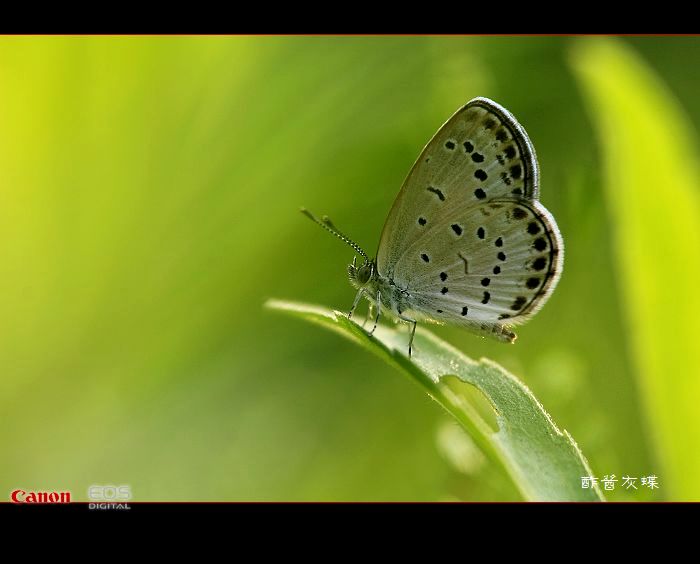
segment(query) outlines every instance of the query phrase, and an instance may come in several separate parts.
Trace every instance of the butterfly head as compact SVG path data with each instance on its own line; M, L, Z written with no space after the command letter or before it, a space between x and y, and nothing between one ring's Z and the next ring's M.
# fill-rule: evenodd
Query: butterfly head
M356 257L354 257L352 263L348 267L348 274L352 285L358 289L363 287L376 277L376 266L374 262L369 260L365 257L364 263L358 267L356 261Z

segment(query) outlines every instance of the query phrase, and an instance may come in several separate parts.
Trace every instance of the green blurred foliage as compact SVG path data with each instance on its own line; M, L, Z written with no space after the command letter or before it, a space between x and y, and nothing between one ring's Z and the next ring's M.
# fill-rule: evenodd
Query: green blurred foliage
M521 330L515 347L487 341L450 327L435 331L472 357L489 356L522 378L561 427L570 430L596 474L659 475L661 490L613 491L609 499L665 499L671 495L645 420L621 297L625 290L617 273L610 212L604 199L600 148L568 62L572 38L263 37L83 38L4 37L0 41L0 405L2 415L0 493L17 487L69 489L81 500L91 484L130 483L135 500L517 500L517 494L489 464L456 464L448 452L467 452L470 447L445 448L445 414L417 388L367 354L335 336L261 309L266 298L281 297L348 308L354 296L344 272L353 255L297 213L300 205L331 216L336 224L373 253L386 215L408 169L430 136L458 107L474 96L489 96L509 108L529 131L540 159L542 201L558 220L567 248L562 281L544 309ZM626 38L684 106L691 129L699 126L700 42L695 38ZM638 196L652 202L659 194L644 188Z
M605 158L606 189L611 215L617 221L613 229L621 299L626 311L629 342L647 414L646 421L672 498L700 501L700 456L696 452L700 436L700 418L697 414L697 401L700 396L700 382L697 368L700 364L700 350L696 344L694 319L686 313L700 309L700 219L698 144L687 118L673 97L632 51L613 41L599 40L582 44L573 53L573 65L589 98L593 120L597 124ZM657 199L638 197L639 192L655 192L659 194Z

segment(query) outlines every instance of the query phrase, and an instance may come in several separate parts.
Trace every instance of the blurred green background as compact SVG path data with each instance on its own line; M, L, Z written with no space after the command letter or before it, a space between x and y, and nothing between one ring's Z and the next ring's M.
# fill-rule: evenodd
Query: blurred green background
M673 411L673 393L665 405L654 404L653 377L672 391L676 372L685 370L691 391L697 372L679 352L664 379L646 374L625 299L633 280L615 258L625 251L620 221L605 188L616 169L601 132L633 127L624 119L605 130L597 125L595 100L581 82L618 78L605 61L628 55L680 109L691 136L700 124L700 42L697 38L293 37L47 38L7 37L0 39L0 443L0 494L19 488L68 490L84 501L92 484L130 484L135 500L518 500L508 479L475 455L469 440L417 386L364 351L330 333L262 308L270 296L348 309L354 296L344 271L353 254L298 213L300 205L325 214L373 254L385 218L407 172L427 140L456 109L475 96L489 96L513 111L534 142L541 166L541 200L557 219L567 247L564 274L551 299L510 347L443 326L434 331L472 357L492 357L527 383L560 427L571 432L597 475L659 476L660 489L605 492L610 500L697 499L693 473L698 420L688 418L660 427ZM636 197L651 211L663 197L661 187L641 184ZM696 168L679 158L681 174L685 169L690 200L697 198ZM693 247L683 266L697 276L699 250ZM642 319L658 326L657 309L649 308ZM677 314L688 321L695 311L682 306ZM643 175L647 160L630 165ZM672 338L683 327L662 327ZM621 90L632 101L639 94L633 89ZM650 118L664 120L665 107ZM646 141L630 135L629 146Z

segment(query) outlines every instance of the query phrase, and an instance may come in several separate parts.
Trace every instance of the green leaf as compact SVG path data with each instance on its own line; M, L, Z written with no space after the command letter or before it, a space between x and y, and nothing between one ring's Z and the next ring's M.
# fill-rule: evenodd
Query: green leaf
M599 136L605 168L605 188L613 229L612 234L619 278L619 291L625 310L630 343L648 423L648 428L659 466L655 471L668 498L680 500L700 500L700 456L696 453L700 433L700 412L696 404L700 394L700 348L697 343L695 315L700 309L700 206L699 149L691 123L667 87L639 57L621 41L601 38L581 41L573 52L572 62Z
M492 361L485 359L474 361L420 326L415 336L413 357L407 357L407 332L382 326L377 327L373 337L343 313L311 305L274 300L265 303L268 308L285 312L328 328L357 343L406 373L466 429L485 454L503 468L526 500L575 501L599 501L603 499L599 489L582 489L580 477L593 475L587 462L569 433L558 429L550 417L528 388L514 376Z

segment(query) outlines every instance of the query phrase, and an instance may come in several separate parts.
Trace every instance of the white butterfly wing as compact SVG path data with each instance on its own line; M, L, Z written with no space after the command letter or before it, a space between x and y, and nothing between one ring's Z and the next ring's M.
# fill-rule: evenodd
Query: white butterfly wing
M379 271L390 276L405 250L448 210L459 204L478 203L500 197L514 196L532 199L538 196L538 168L533 148L525 132L509 112L493 101L483 98L476 98L457 111L438 131L423 150L403 184L388 216L381 235L377 258Z
M389 214L381 236L377 258L378 272L410 292L413 316L466 325L482 323L519 323L537 311L551 293L560 275L563 257L563 244L554 219L538 201L539 172L534 150L525 131L509 112L491 100L477 97L459 110L444 124L425 148L411 170Z
M558 281L562 263L562 241L551 214L537 201L517 201L497 199L486 204L457 207L446 218L446 224L440 224L429 231L408 248L401 261L396 276L402 287L406 287L416 307L409 315L438 320L460 325L469 325L475 322L498 322L512 324L523 322L539 310Z

